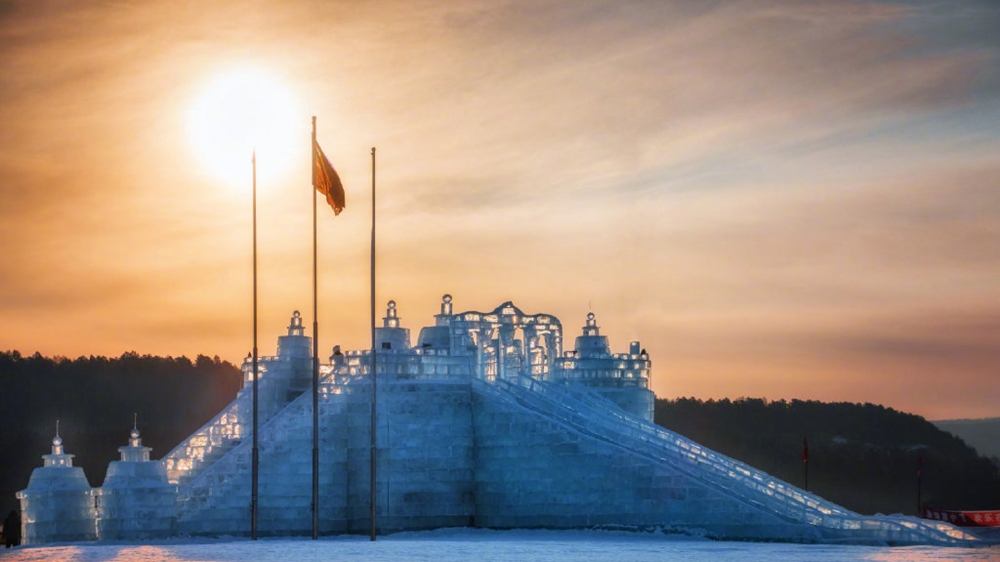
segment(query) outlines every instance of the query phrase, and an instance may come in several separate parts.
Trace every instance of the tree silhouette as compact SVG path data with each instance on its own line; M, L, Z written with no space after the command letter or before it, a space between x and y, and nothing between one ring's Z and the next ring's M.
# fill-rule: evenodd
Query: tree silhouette
M125 443L136 412L145 445L153 447L153 458L160 457L210 419L234 398L243 378L239 368L218 358L199 355L194 362L186 357L156 357L129 351L116 358L98 356L80 357L74 360L63 357L46 358L37 353L25 358L17 351L1 351L0 357L0 436L0 513L19 508L14 493L26 487L31 471L42 464L41 455L49 453L57 419L61 420L60 431L68 452L76 455L74 464L83 467L92 486L100 486L109 462L118 458L117 448Z

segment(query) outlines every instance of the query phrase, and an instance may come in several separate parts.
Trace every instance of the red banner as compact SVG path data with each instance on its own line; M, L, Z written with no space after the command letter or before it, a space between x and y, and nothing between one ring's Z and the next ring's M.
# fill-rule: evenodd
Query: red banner
M1000 511L963 511L943 510L924 508L922 518L943 521L959 526L981 526L1000 527Z

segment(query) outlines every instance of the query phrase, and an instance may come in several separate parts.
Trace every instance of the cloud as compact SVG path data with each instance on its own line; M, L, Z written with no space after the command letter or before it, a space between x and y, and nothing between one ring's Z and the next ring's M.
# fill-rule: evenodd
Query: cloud
M661 394L805 396L814 386L801 373L816 373L829 397L889 400L910 371L930 382L928 362L961 370L973 390L997 363L975 326L989 332L1000 262L1000 171L995 162L1000 121L1000 40L995 30L1000 11L991 3L739 1L733 2L550 1L203 2L20 2L0 5L0 227L7 274L0 284L0 326L33 312L47 324L63 323L70 334L7 329L4 341L50 346L52 354L102 345L173 354L243 356L243 338L222 333L244 319L249 223L246 194L221 190L195 168L184 138L183 112L209 75L248 61L273 70L299 92L309 113L319 115L321 141L348 187L348 208L339 218L320 222L323 285L338 342L365 344L369 146L379 146L380 296L398 299L415 327L435 312L440 292L449 291L470 308L485 309L511 297L528 310L554 312L574 327L591 301L613 338L642 337L662 375L653 386ZM270 183L261 198L262 287L267 291L268 325L283 326L289 311L309 301L308 155L300 169ZM866 383L886 364L892 383ZM219 349L198 348L199 336Z

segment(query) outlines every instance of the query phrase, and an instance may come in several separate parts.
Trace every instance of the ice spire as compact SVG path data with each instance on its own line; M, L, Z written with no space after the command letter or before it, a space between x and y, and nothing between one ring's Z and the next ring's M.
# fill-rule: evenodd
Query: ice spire
M121 455L121 461L136 462L144 462L149 461L150 447L143 447L140 432L137 427L137 413L134 413L134 424L129 437L128 445L118 449Z
M65 454L62 438L59 434L59 421L57 418L56 423L56 434L52 440L51 454L43 455L44 466L59 466L72 467L72 459L75 455Z

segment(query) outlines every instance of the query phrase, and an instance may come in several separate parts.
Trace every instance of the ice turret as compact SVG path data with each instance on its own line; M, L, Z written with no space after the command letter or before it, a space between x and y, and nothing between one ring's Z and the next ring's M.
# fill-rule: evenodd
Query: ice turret
M441 313L435 316L436 321L434 326L423 327L420 331L417 346L422 349L447 350L451 350L450 324L449 322L452 317L452 297L449 293L442 296Z
M298 310L294 311L287 329L287 334L278 338L278 356L282 358L311 358L311 338L304 335L301 315Z
M149 461L149 454L153 448L142 446L141 442L140 433L136 426L130 433L129 445L118 448L122 461Z
M165 465L149 460L151 448L142 445L139 430L134 426L130 433L128 445L118 448L122 460L110 462L102 488L94 490L98 519L98 535L100 539L120 539L124 540L166 537L173 534L176 520L177 487L168 483Z
M586 324L583 328L583 335L576 337L576 354L580 359L603 358L610 355L610 347L606 336L601 336L596 321L595 313L591 312L587 314Z
M91 488L82 468L73 466L72 461L74 456L65 452L62 439L59 435L57 425L56 435L52 440L51 454L43 455L44 466L33 470L27 488L16 493L21 505L22 539L24 544L35 544L51 542L96 540L96 516Z
M592 388L626 411L648 421L652 421L655 396L649 388L650 366L649 356L640 351L640 344L636 341L630 342L630 353L613 354L606 336L601 336L594 312L589 312L581 336L576 337L575 350L565 352L556 370L558 379L575 381Z
M441 310L440 314L435 315L435 324L438 326L448 326L453 315L453 298L451 294L444 294L442 297Z
M258 362L259 400L259 414L262 422L294 398L311 388L312 380L312 338L305 335L301 314L296 309L291 316L286 335L278 337L277 356L259 357ZM244 383L239 395L252 392L253 369L252 358L246 358L243 365ZM249 428L250 423L249 411L240 411L240 422Z
M407 350L410 346L410 339L409 330L400 326L400 319L397 314L396 303L393 299L387 302L387 308L386 315L383 319L383 326L380 328L376 328L376 347L380 352L391 351L398 351Z

